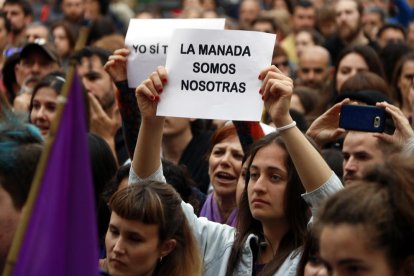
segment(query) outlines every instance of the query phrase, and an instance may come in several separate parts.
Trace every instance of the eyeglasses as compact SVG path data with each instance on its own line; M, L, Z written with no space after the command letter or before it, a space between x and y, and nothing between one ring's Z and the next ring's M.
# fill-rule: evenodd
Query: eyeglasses
M289 66L289 62L286 60L286 61L279 62L277 63L275 62L272 64L279 68L280 67L287 67Z
M3 56L7 58L8 58L13 55L17 53L19 53L19 55L22 50L22 48L12 47L10 47L3 51Z

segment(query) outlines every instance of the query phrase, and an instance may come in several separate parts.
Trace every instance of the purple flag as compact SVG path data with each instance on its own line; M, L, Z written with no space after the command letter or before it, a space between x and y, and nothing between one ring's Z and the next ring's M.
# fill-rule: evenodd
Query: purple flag
M87 129L84 99L78 77L75 76L56 135L55 141L50 152L47 164L39 191L13 271L13 275L99 275L98 259L97 219L95 213L95 203L89 153L87 141Z

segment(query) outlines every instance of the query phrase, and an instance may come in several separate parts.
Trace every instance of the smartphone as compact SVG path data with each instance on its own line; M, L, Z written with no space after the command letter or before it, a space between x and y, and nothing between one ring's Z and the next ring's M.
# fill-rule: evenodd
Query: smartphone
M384 132L386 120L386 112L384 108L374 106L358 105L342 105L341 108L339 123L339 127L349 130L353 130L369 132Z

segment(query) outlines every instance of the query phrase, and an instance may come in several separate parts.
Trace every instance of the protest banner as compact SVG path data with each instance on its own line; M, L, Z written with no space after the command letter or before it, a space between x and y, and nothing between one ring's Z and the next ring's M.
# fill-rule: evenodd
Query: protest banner
M76 65L72 63L68 69L65 84L62 89L55 116L51 126L49 135L46 140L26 203L23 208L19 226L16 232L9 253L3 275L100 275L97 263L99 254L98 233L96 222L96 202L87 135L88 131L88 121L82 84L76 73ZM85 46L89 31L87 27L82 26L75 49L79 50Z
M125 45L131 50L131 54L128 56L127 71L128 83L130 88L135 88L153 72L160 65L164 66L166 61L166 56L169 42L172 34L175 29L180 28L211 29L224 29L225 19L131 19L129 25L125 40Z
M253 121L260 121L263 104L259 90L263 81L258 80L258 76L261 70L270 65L276 37L274 34L247 31L176 29L170 42L166 65L168 73L168 81L157 109L157 115L194 118Z

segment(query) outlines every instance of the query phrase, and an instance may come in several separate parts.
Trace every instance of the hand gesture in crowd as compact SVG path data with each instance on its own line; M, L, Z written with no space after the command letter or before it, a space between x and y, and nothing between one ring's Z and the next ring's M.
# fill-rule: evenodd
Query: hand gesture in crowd
M136 171L137 175L143 178L147 177L159 168L160 164L162 134L164 122L164 117L160 116L156 117L157 106L160 99L159 94L163 92L164 85L167 81L167 73L164 67L159 66L155 72L154 72L135 89L136 97L141 114L142 119L141 123L133 160L133 166Z
M111 76L115 83L116 82L127 80L127 68L126 64L127 62L127 58L131 51L127 48L122 48L114 51L114 52L109 58L107 62L104 67L107 73Z
M116 154L114 137L117 131L121 126L121 120L117 119L118 116L120 116L117 107L113 108L112 113L108 115L103 109L97 98L91 93L88 93L89 106L90 118L90 131L95 134L103 138L109 145L116 159Z
M350 102L350 99L345 99L339 103L338 103L333 106L323 114L316 119L310 126L307 131L306 134L314 140L317 145L321 147L327 143L331 142L337 139L347 131L339 127L339 121L341 106Z
M403 113L399 108L386 102L377 103L377 106L385 108L386 112L391 115L394 123L395 129L394 133L391 135L385 133L381 133L375 134L375 136L387 142L394 143L404 146L407 142L409 138L414 137L414 132L408 120Z
M272 66L265 69L260 72L259 79L263 80L260 92L264 101L265 107L276 126L279 127L284 126L292 122L289 112L290 102L293 90L293 80L286 76L275 66Z
M277 67L272 66L260 71L259 79L263 80L261 91L266 109L271 117L285 143L288 152L293 162L306 191L312 191L318 188L332 176L332 171L319 153L296 126L289 112L291 97L293 93L293 81L282 73ZM314 174L316 170L319 174Z
M160 99L160 94L162 93L164 86L167 82L167 73L164 67L159 66L156 71L151 74L149 78L143 81L136 89L136 96L139 108L143 119L151 119L155 117L158 103Z

